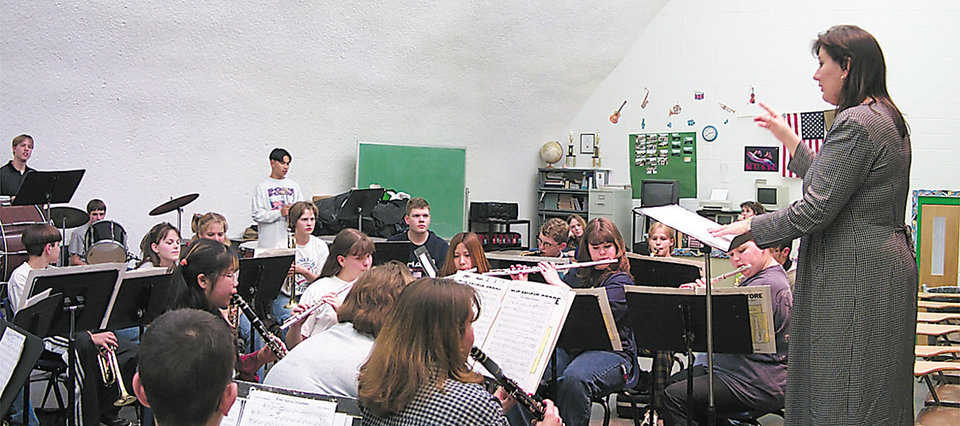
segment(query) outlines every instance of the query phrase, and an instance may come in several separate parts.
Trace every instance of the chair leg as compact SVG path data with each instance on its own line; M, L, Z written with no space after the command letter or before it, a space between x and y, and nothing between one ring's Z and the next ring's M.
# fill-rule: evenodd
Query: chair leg
M609 396L606 397L601 399L604 414L603 425L604 426L609 426L610 415L609 402Z

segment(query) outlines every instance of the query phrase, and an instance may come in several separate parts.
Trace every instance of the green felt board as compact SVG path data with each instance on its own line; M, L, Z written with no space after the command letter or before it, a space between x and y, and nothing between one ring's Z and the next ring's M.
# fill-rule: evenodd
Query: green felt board
M640 198L641 190L641 182L646 179L655 179L674 180L678 181L680 198L697 198L697 183L696 132L663 132L659 133L652 133L630 134L628 140L629 144L628 149L630 161L630 176L634 199ZM655 149L667 149L667 165L657 165L657 174L648 174L647 169L648 165L637 166L637 157L643 158L645 156L637 154L637 139L640 138L642 146L647 144L643 139L649 135L660 136L667 136L667 144L665 148L659 146ZM680 155L673 155L674 149L680 149ZM684 157L690 157L691 161L687 163L683 162ZM687 153L683 151L685 147L691 148L691 152ZM673 145L676 140L680 141L679 148ZM688 138L692 139L692 143L688 142Z
M414 197L423 197L431 204L431 222L430 229L442 237L449 238L463 230L465 174L465 148L448 148L360 143L358 148L357 171L357 187L365 188L374 183L389 189L405 192Z

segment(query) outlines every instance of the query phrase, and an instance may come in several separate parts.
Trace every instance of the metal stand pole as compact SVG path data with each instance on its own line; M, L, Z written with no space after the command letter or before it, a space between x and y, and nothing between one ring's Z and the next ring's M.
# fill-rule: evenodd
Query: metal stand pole
M710 263L710 255L712 251L712 247L704 245L705 250L704 255L705 264L704 266L706 286L706 331L707 335L708 379L708 396L707 419L707 424L712 426L716 424L716 412L713 387L714 378L713 369L714 365L713 354L712 308L712 289Z

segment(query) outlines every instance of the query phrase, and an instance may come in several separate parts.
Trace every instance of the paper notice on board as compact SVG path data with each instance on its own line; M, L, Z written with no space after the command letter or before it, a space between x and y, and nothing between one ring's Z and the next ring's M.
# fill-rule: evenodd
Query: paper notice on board
M23 350L26 339L24 335L11 327L7 327L4 332L0 344L0 393L5 389L16 368Z

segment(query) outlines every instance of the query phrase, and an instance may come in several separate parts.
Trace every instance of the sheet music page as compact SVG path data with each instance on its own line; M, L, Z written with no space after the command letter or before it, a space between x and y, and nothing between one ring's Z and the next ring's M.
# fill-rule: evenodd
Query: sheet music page
M743 294L747 296L749 314L754 353L776 353L776 338L775 334L772 304L769 286L764 285L760 286L751 286L728 288L713 288L712 293L716 295L737 294ZM703 289L698 289L698 294L705 294Z
M0 342L0 394L5 389L15 370L23 350L26 336L11 327L6 327Z
M468 285L474 288L480 302L480 316L473 324L475 346L482 348L491 326L501 309L502 300L507 290L511 285L511 281L499 278L464 272L459 272L452 278L457 282Z
M246 402L245 398L238 397L235 401L228 413L220 422L220 426L239 426L243 408Z
M481 349L500 366L505 376L514 380L524 389L530 392L535 392L557 339L573 298L573 292L566 288L531 282L513 282L513 286L505 293L501 309Z
M251 389L244 407L239 425L244 426L299 425L333 425L336 407L335 401L299 397L281 394L258 389Z
M689 211L675 204L663 206L642 208L638 209L641 213L667 225L682 233L688 234L700 241L708 245L728 252L734 236L715 237L709 234L708 230L721 227L722 225L701 216L694 212Z

